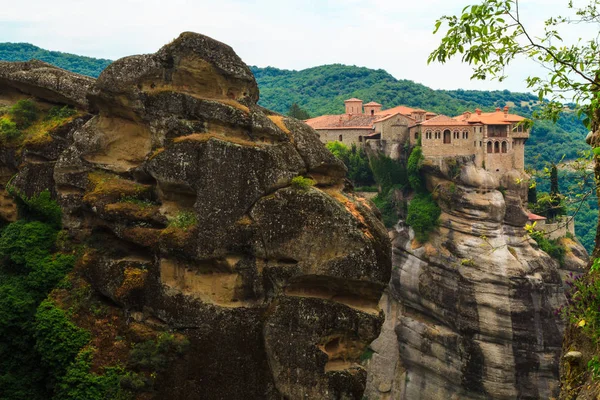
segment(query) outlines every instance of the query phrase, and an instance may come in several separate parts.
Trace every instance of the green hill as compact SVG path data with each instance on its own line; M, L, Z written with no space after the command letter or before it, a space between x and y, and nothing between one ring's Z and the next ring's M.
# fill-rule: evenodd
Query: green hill
M49 51L27 43L0 43L0 60L7 61L27 61L31 59L37 59L76 73L93 77L97 77L112 61L110 60L93 58L55 51Z

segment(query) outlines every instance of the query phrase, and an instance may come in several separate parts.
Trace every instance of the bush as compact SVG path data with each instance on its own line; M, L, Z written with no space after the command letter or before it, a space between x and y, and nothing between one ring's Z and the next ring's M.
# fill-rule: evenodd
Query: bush
M340 142L335 141L333 142L328 142L326 146L330 152L344 163L348 169L348 179L358 186L374 184L374 176L369 158L363 147L358 147L354 144L349 148Z
M130 354L129 363L133 367L145 369L153 371L160 371L164 370L168 367L168 363L185 352L189 345L189 340L182 338L177 338L174 334L163 333L156 338L158 339L135 344Z
M542 250L555 259L562 265L564 264L565 250L562 246L559 245L557 240L551 240L547 238L543 232L539 231L531 231L530 235L537 243L541 250Z
M17 198L21 217L42 221L46 222L55 228L60 229L62 222L62 211L60 207L51 197L51 195L48 189L46 189L38 195L29 198L13 189L10 189L10 193Z
M373 202L381 212L384 225L389 229L393 228L397 224L399 217L394 199L394 193L392 189L386 194L380 193L372 200Z
M46 117L47 120L60 120L68 118L76 114L77 112L76 110L70 107L65 105L66 106L55 106L50 109Z
M31 100L27 99L23 99L18 101L15 105L13 105L9 111L9 114L12 120L16 125L20 129L25 129L31 125L38 117L39 110L36 104Z
M7 226L0 237L0 258L11 266L16 267L21 270L31 270L37 265L42 262L45 257L49 256L51 249L53 248L56 237L56 231L50 226L44 223L37 221L29 222L24 220L20 220Z
M376 181L380 187L383 195L387 195L393 186L399 186L402 188L408 185L407 172L401 163L384 155L378 155L371 158L371 168Z
M103 376L91 372L91 365L94 353L94 349L86 348L78 353L74 361L68 368L65 375L60 380L56 388L56 394L52 400L104 400L108 399L115 400L120 400L133 399L132 395L122 391L120 387L120 382L125 374L123 367L117 367L105 368Z
M43 362L49 369L55 379L62 377L66 372L72 361L74 361L80 350L84 346L90 341L90 333L72 323L65 312L59 308L50 300L44 300L39 306L35 318L35 337L36 341L35 348L40 355Z
M315 185L315 181L309 178L307 178L300 176L296 176L298 177L294 177L291 181L291 185L294 189L306 191L307 190L311 187Z
M424 159L422 152L421 146L415 146L412 151L409 157L407 165L408 182L413 190L418 193L422 193L426 192L425 185L421 176L420 171L422 163Z
M412 227L415 232L415 236L418 241L423 243L427 241L429 237L429 233L436 227L438 226L438 221L441 211L439 207L429 193L418 193L408 205L408 213L406 221L408 225Z
M21 132L20 131L15 123L9 120L5 119L0 119L0 135L3 140L12 140L17 138L21 136Z

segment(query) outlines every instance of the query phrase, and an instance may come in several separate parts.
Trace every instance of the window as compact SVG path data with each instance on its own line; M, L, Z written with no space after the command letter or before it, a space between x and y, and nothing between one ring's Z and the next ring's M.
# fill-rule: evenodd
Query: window
M439 131L435 131L435 139L440 139L441 137L441 132Z
M341 134L340 136L339 134L339 141L342 142L342 138L343 139Z
M374 115L374 111L372 108L371 113L372 117Z
M451 134L450 130L445 130L444 133L444 139L443 143L446 144L450 144L451 142Z
M499 153L500 151L500 149L499 142L494 142L494 153Z
M487 145L487 153L492 153L492 142L489 142L488 140Z
M480 141L479 144L480 147L482 147L482 141Z
M453 139L459 139L459 133L458 131L454 131L453 134Z
M507 143L508 142L504 141L502 143L502 153L507 153Z
M432 139L432 132L428 130L427 132L426 130L426 139Z
M363 140L363 136L359 136L358 139L359 142L362 142Z
M462 138L464 139L468 139L468 131L463 131L462 134Z

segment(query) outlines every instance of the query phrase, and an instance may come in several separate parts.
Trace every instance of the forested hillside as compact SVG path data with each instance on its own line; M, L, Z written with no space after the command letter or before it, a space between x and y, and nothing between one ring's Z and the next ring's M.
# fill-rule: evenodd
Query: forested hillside
M0 60L7 61L27 61L31 59L37 59L76 73L96 77L101 73L104 68L112 62L111 60L87 57L55 51L49 51L38 47L28 43L0 43Z
M479 107L488 112L499 106L509 105L514 113L530 117L538 101L537 97L527 93L519 93L507 91L435 90L409 80L398 80L385 71L353 66L335 64L315 67L299 71L286 70L270 67L263 68L251 67L260 88L260 105L281 113L287 113L292 105L296 104L313 116L342 113L344 100L351 97L357 97L367 101L377 101L386 108L401 105L416 107L451 116ZM549 121L536 121L526 148L526 163L530 169L540 170L548 164L577 158L580 152L589 149L584 140L587 130L574 113L565 113L555 125ZM45 50L27 43L0 43L0 60L23 61L36 58L75 72L95 77L112 61ZM593 243L597 209L595 196L580 210L577 220L578 234L588 249Z

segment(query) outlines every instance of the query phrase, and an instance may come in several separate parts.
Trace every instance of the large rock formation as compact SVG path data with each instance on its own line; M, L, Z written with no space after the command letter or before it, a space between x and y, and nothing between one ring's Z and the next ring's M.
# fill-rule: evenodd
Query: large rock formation
M144 399L362 399L367 374L359 362L366 348L379 334L383 318L377 303L390 276L391 262L388 234L368 203L344 191L345 168L320 142L316 133L306 125L257 106L259 92L251 72L230 47L202 35L186 32L155 54L129 57L113 62L95 82L37 62L0 65L0 84L17 98L32 95L46 102L75 105L90 112L50 135L45 147L3 148L4 185L12 174L17 173L11 184L29 197L49 187L63 209L63 224L75 241L85 244L85 253L77 270L114 311L114 335L103 339L95 359L125 362L117 337L129 340L142 332L167 331L185 335L191 344L183 357L174 360L167 372L155 377L154 392ZM83 311L74 316L76 322L90 320ZM14 211L10 204L4 219L14 219Z
M374 352L369 367L368 389L365 393L369 400L384 399L550 399L558 394L558 366L564 325L554 311L565 302L559 263L540 250L524 229L528 217L522 205L526 202L526 178L515 171L507 174L499 182L484 170L478 169L467 159L459 159L460 171L457 176L456 159L450 159L440 168L425 164L423 171L427 178L427 184L442 209L439 228L432 233L427 243L417 243L410 228L400 223L393 237L393 272L387 295L382 298L381 304L386 313L386 320L381 335L371 346ZM581 245L571 241L570 257L588 257ZM570 268L579 264L571 259Z

